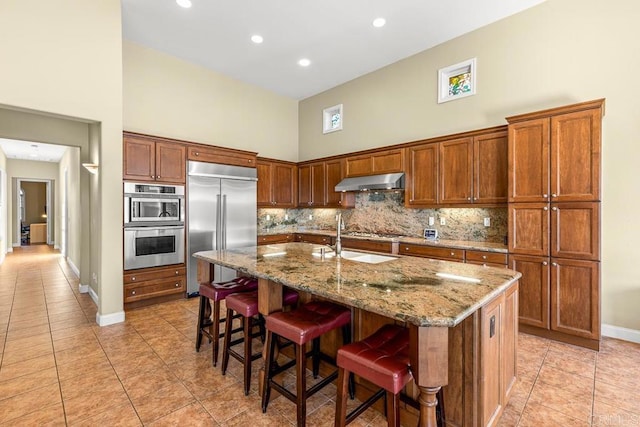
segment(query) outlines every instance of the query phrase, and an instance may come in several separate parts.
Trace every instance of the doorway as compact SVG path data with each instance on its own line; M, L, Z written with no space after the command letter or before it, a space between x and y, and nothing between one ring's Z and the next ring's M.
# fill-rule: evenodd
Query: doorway
M18 234L15 241L20 242L20 246L26 246L36 244L51 244L52 240L52 228L53 210L51 193L52 191L52 180L36 180L16 179L16 192L17 199L14 204L17 208L16 214L18 221L16 229Z

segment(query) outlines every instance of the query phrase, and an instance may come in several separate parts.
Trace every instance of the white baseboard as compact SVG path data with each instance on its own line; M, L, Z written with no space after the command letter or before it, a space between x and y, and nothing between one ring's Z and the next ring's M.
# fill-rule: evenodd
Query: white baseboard
M13 242L12 247L19 247L22 245L19 243L14 243Z
M89 285L87 285L79 284L79 288L78 289L80 293L89 293L89 289L90 289ZM93 297L92 298L93 300Z
M13 252L13 248L12 247L8 247L10 248L7 248L7 253L11 253Z
M99 307L99 298L95 291L90 287L91 286L86 285L88 288L88 292L95 304Z
M77 277L80 277L80 273L79 270L71 260L67 257L66 261L67 263L70 267ZM86 284L85 286L87 286Z
M619 339L640 344L640 330L636 330L607 324L602 324L601 328L602 330L602 335L605 336Z
M125 314L124 310L119 312L113 313L105 315L101 315L100 313L96 313L96 323L100 326L107 326L115 324L125 322Z
M56 250L60 250L60 246L56 244L54 244L54 249Z

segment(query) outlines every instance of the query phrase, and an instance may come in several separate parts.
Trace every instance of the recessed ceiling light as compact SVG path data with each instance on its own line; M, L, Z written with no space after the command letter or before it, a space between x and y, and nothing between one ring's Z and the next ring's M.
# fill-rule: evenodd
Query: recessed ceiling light
M373 26L378 28L382 27L386 24L386 20L383 18L377 18L372 22Z
M180 6L184 8L189 8L193 5L192 4L191 0L176 0L176 3Z
M257 44L259 44L263 42L263 37L259 35L255 35L251 36L251 41Z
M311 61L309 59L305 58L298 60L298 64L303 67L306 67L310 65L311 63Z

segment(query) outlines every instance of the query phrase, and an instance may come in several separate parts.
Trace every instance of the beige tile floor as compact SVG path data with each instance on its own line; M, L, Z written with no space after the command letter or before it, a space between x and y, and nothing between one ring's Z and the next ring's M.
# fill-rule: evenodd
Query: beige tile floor
M44 245L16 249L0 267L0 425L85 425L89 426L134 425L293 426L295 421L295 406L283 397L273 400L266 415L261 413L255 374L250 395L246 397L242 394L240 365L232 359L226 377L210 365L210 344L205 343L199 354L194 351L197 299L183 300L128 312L125 323L101 328L95 325L96 307L88 295L78 293L78 280L60 255ZM640 345L605 338L600 353L521 334L519 342L519 382L500 422L500 426L640 426ZM333 426L335 388L330 387L312 398L308 405L308 426ZM370 409L353 423L357 426L386 426L381 414Z

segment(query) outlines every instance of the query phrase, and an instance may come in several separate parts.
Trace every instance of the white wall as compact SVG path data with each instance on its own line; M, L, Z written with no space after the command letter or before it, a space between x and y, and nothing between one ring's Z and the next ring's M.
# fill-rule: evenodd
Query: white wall
M132 131L214 145L259 152L261 156L296 161L298 157L298 118L297 101L233 79L204 68L130 42L125 41L123 45L124 69L124 129Z
M92 123L99 123L98 148L100 171L96 178L99 182L95 209L100 215L91 215L91 233L101 242L99 250L90 250L91 267L101 286L99 290L98 321L102 323L121 320L123 316L122 285L122 258L112 256L122 252L121 216L113 214L122 210L122 43L121 6L119 0L3 0L0 4L0 56L2 63L0 70L0 105L28 111L35 114L49 115Z
M639 207L640 193L636 171L640 150L637 137L640 133L640 98L634 93L635 71L640 69L640 56L635 41L640 38L637 19L640 14L640 2L632 0L549 0L542 4L308 99L300 102L300 160L304 160L490 126L504 124L507 116L606 97L606 113L603 124L602 235L602 321L607 324L640 330L640 271L635 266L640 251L633 242L640 241L640 227L636 225L635 215ZM437 69L477 56L477 95L437 105ZM320 128L322 109L340 103L344 104L344 131L323 135Z
M67 200L68 224L67 258L76 268L80 269L82 259L81 253L82 249L81 241L82 231L82 213L80 191L81 182L80 171L80 149L73 147L69 147L65 152L59 163L59 174L57 180L59 183L59 201L56 215L60 220L56 221L56 242L59 247L62 243L62 200L64 196ZM80 279L82 284L89 284L89 276L87 268L80 270L81 275ZM64 180L64 175L67 169L68 191L65 195Z

